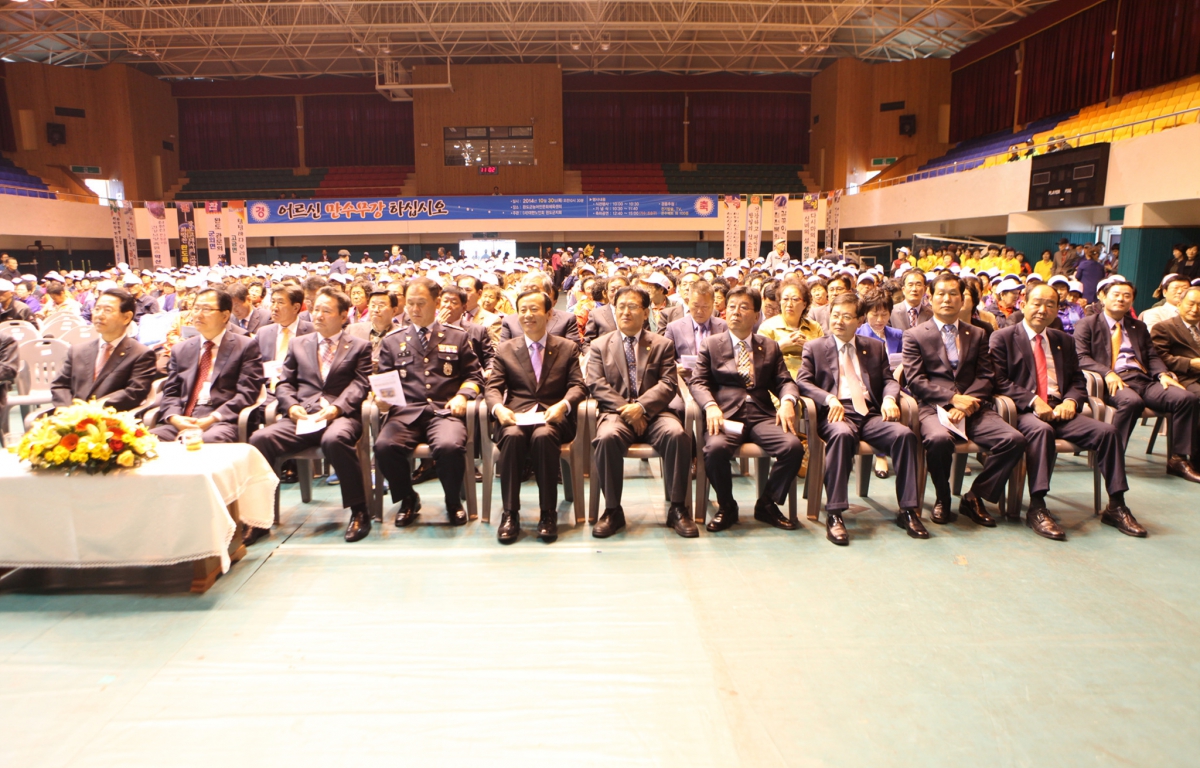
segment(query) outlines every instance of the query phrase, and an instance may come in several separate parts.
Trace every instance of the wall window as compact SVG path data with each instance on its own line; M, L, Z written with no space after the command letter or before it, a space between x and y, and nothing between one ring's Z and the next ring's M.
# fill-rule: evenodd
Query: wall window
M475 166L534 165L533 126L483 126L479 127L444 127L444 165L449 166Z

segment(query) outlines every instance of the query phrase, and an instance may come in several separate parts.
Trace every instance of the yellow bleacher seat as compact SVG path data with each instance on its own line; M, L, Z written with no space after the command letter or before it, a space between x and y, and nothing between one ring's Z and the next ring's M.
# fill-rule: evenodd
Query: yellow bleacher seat
M1140 136L1149 135L1152 131L1152 124L1149 122L1143 122L1132 127L1132 136Z

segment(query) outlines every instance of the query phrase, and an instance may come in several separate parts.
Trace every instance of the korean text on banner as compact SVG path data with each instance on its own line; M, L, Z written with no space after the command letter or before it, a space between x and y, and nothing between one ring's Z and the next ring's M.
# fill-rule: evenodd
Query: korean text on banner
M774 246L782 242L785 244L785 251L788 235L788 224L787 220L788 212L788 195L784 194L773 195L772 203L773 205L773 237L772 242Z
M164 203L160 201L146 201L145 207L150 217L150 241L152 253L153 265L155 269L163 269L171 266L168 231Z
M133 206L131 201L123 201L122 206L122 217L124 234L126 262L131 268L136 268L138 255L137 246L137 237Z
M745 257L752 260L759 258L761 247L762 219L762 196L751 194L749 198L746 214L746 230Z
M802 259L806 261L817 258L819 197L819 193L809 193L803 195L802 202L803 219L802 236Z
M229 201L228 210L231 215L230 250L231 256L231 266L248 266L248 258L246 236L246 213L244 201Z
M739 259L741 232L741 200L740 195L724 195L723 200L726 207L725 214L724 259L734 261Z
M840 225L840 205L843 191L839 189L834 192L832 196L832 205L831 228L832 234L831 247L835 253L839 253Z
M208 256L209 266L214 266L224 259L225 253L224 236L222 228L221 201L206 201L205 206L208 224L207 234L208 238Z
M194 214L192 202L184 201L175 202L178 222L178 235L180 243L180 265L185 265L197 262Z
M121 207L117 201L110 200L109 204L111 216L114 255L115 259L114 263L121 263L126 262L123 224Z

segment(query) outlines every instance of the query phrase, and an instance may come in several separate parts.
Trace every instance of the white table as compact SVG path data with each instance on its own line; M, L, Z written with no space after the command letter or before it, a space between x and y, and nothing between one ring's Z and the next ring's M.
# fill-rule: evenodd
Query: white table
M188 451L176 443L161 443L158 458L136 469L114 471L105 476L30 469L9 452L0 452L0 567L79 568L170 565L197 560L192 590L203 592L245 552L238 537L242 523L265 528L272 527L277 477L258 450L246 444L207 444L197 451Z

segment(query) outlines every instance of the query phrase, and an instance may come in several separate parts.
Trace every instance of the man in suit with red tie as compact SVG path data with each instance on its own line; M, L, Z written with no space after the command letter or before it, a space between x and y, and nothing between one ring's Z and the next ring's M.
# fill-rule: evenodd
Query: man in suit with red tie
M351 336L344 330L351 304L345 293L326 287L319 290L311 314L316 332L293 339L284 360L275 394L279 408L287 416L252 435L250 441L274 467L277 458L285 454L319 445L339 477L343 506L351 509L351 518L345 533L346 542L354 542L366 537L371 527L362 475L356 445L362 433L361 406L369 390L368 377L371 371L370 343ZM299 434L297 427L300 420L326 423L318 430Z
M414 491L409 461L418 444L425 442L431 449L443 489L447 514L452 525L464 525L468 519L460 498L467 458L465 452L467 433L464 417L468 401L477 398L483 388L483 375L469 338L463 329L442 324L437 318L442 287L429 278L419 277L408 283L405 301L410 325L384 338L379 353L379 373L398 370L406 402L405 407L391 406L387 411L387 418L375 443L377 467L387 478L393 501L399 504L395 520L396 527L406 527L416 520L421 506L419 495Z
M65 363L51 386L52 400L54 406L68 406L74 399L87 400L95 398L119 411L130 410L139 406L145 401L157 372L155 353L127 334L134 315L136 303L132 295L123 289L113 288L104 291L97 299L92 314L92 323L100 335L100 340L72 345Z
M1166 472L1200 484L1200 477L1189 458L1192 454L1198 397L1183 387L1158 355L1145 324L1127 315L1136 296L1135 288L1123 280L1109 284L1103 295L1103 311L1085 318L1076 325L1074 335L1081 367L1105 377L1105 402L1115 409L1114 422L1124 453L1133 430L1145 407L1167 414L1171 422L1172 443Z
M595 469L605 497L605 512L593 528L593 537L606 538L626 526L622 505L624 456L633 442L649 443L663 458L665 479L671 499L666 522L680 536L691 539L699 535L686 505L692 454L692 441L679 420L668 408L679 387L674 344L668 340L643 328L651 302L649 294L641 288L625 287L617 292L614 308L619 330L600 337L592 345L588 361L588 384L600 410L596 435L592 442L595 453Z
M718 500L718 511L706 527L710 532L723 531L737 523L739 510L733 495L730 462L735 451L748 439L754 442L775 459L766 484L766 495L756 501L754 519L784 530L795 530L799 525L783 515L779 508L803 460L804 449L795 432L795 404L800 392L788 372L778 345L772 340L752 332L761 312L761 299L756 291L739 286L728 293L726 305L727 333L710 336L700 353L696 369L689 384L692 396L705 412L707 436L703 449L705 468ZM773 393L780 401L778 408L770 400Z
M827 538L836 545L846 545L850 541L841 515L848 507L848 478L861 439L880 452L890 456L896 469L896 492L900 510L894 522L913 538L927 539L929 535L920 520L917 475L917 440L912 430L900 423L899 386L893 375L886 346L878 340L856 334L862 320L861 301L855 293L837 295L831 302L829 318L831 335L805 343L797 381L801 395L812 399L817 406L819 435L825 444L825 477L827 524Z
M1027 441L1026 455L1030 500L1025 523L1038 535L1052 540L1065 541L1065 533L1050 514L1045 503L1056 458L1055 439L1063 439L1096 453L1096 460L1105 479L1110 501L1101 520L1130 536L1145 537L1146 533L1125 505L1124 494L1128 489L1121 441L1114 426L1080 414L1087 401L1086 384L1072 336L1050 326L1058 316L1058 293L1054 286L1036 283L1026 294L1022 321L993 333L989 342L995 366L995 392L1013 399L1018 413L1017 427Z
M512 544L519 536L520 481L524 461L528 456L532 461L539 490L540 518L537 531L541 540L549 544L557 539L557 482L561 445L574 439L578 407L588 394L578 360L579 345L570 339L550 334L548 327L552 305L550 296L541 290L528 290L518 296L515 316L520 320L521 334L498 345L486 391L487 407L498 423L497 440L500 455L498 467L504 509L497 533L501 544ZM519 424L517 416L540 411L535 423Z
M937 525L952 522L950 472L954 448L954 434L940 420L938 409L943 409L949 421L964 428L967 438L979 445L988 455L970 490L962 496L960 511L979 525L995 528L996 522L987 511L983 501L999 502L1006 482L1027 445L1021 433L1004 422L990 405L994 381L990 354L981 329L959 321L965 287L964 280L948 271L934 279L930 289L933 318L910 329L904 333L902 360L906 382L918 402L922 438L926 450L928 470L936 492L936 499L931 518Z
M152 431L162 440L174 440L181 429L199 429L203 431L203 441L211 443L235 442L237 438L237 422L240 411L256 403L264 381L258 344L248 336L234 334L226 329L233 306L232 296L222 289L210 289L199 292L192 309L192 324L200 331L200 335L181 340L172 350L158 416L158 425Z

